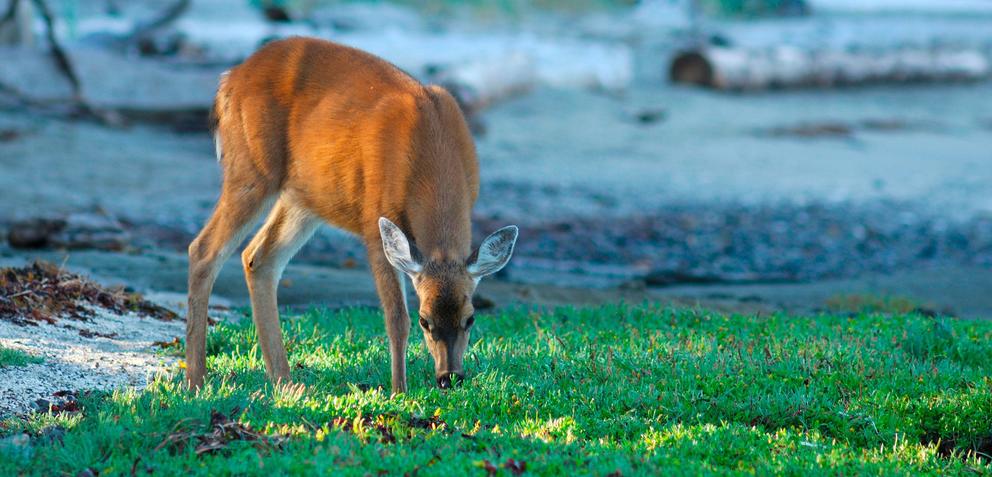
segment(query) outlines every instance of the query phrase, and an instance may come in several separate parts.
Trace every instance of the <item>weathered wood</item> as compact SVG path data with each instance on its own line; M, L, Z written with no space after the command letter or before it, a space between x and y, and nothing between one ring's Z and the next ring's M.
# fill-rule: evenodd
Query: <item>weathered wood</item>
M510 53L494 60L468 62L434 70L428 72L430 82L443 86L454 96L467 119L473 133L478 135L485 133L485 126L480 115L483 110L496 103L528 93L538 82L536 70L533 59L526 55L518 53Z
M992 77L992 65L989 58L981 49L972 48L930 47L907 47L890 49L804 50L796 47L781 46L767 49L751 49L728 47L709 47L680 52L673 58L669 72L672 82L699 85L722 90L759 90L786 87L827 87L879 83L974 81Z

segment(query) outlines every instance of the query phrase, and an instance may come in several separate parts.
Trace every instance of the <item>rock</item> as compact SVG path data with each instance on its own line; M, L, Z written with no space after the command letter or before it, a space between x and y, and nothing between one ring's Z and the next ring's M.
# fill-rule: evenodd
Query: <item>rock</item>
M58 443L61 444L64 438L66 431L64 427L56 425L48 426L41 430L39 434L39 439L46 445Z
M639 123L647 125L657 123L664 120L668 114L664 108L645 108L633 114L634 119Z
M23 132L16 129L0 129L0 142L10 142L19 139L23 134Z
M30 437L27 433L22 433L0 439L0 453L12 456L19 456L23 458L29 458L33 452L33 449L30 444Z
M32 410L39 413L47 413L51 409L52 403L45 399L38 399L32 403Z
M8 241L13 248L41 248L47 246L49 237L65 226L65 222L59 219L39 218L32 218L11 224L8 236Z
M546 263L583 264L568 271L585 273L587 277L608 276L623 280L634 280L625 287L657 287L691 283L762 283L815 280L855 276L866 273L887 273L924 264L963 264L987 267L992 263L992 216L975 218L962 222L951 222L924 212L907 213L905 204L810 204L804 205L670 205L633 217L564 215L543 221L504 213L476 213L474 224L477 235L506 223L526 223L528 239L517 243L511 274L517 281L547 267ZM521 203L538 204L548 199L540 190L501 188L499 194L521 199ZM576 188L561 193L588 200L587 193Z
M130 235L119 221L106 215L94 213L78 213L62 217L45 217L33 218L12 223L8 235L9 244L15 248L45 248L119 250L125 249L130 241Z

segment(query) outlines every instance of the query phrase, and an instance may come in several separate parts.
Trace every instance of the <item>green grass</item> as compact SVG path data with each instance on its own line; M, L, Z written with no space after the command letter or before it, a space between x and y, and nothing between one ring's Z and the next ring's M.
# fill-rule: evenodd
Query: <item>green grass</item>
M0 368L16 366L23 366L29 364L42 362L41 358L30 355L20 351L0 346Z
M388 361L380 314L370 311L310 312L288 321L285 329L295 380L306 385L304 392L268 385L251 324L220 324L208 335L211 379L198 396L188 396L176 376L160 379L144 391L82 397L83 413L72 416L37 415L27 420L8 419L0 433L42 435L42 428L55 424L68 429L60 444L36 436L31 457L0 453L0 475L72 475L88 467L103 474L206 475L218 474L487 475L487 465L499 475L513 475L506 461L525 462L526 475L629 475L722 473L739 474L927 474L992 473L988 455L992 446L992 323L896 315L864 314L853 317L729 316L693 310L618 306L542 313L523 311L480 317L465 364L471 376L465 385L445 393L433 387L432 367L418 335L411 338L409 393L395 398L388 394ZM220 449L196 455L196 445L219 442ZM210 421L213 410L234 417L234 424L217 415L212 428Z

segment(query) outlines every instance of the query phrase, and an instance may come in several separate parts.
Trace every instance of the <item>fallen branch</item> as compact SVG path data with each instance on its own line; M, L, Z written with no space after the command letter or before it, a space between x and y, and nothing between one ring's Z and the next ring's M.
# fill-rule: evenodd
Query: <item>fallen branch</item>
M49 43L51 49L51 53L55 59L60 70L70 83L72 87L75 101L79 102L84 108L88 108L82 98L81 84L70 60L56 37L54 26L54 20L50 10L44 0L32 0L33 4L41 16L46 28L46 37Z
M52 11L44 0L31 0L32 4L37 11L45 25L45 36L49 44L50 52L60 73L66 78L70 85L72 93L72 97L69 102L69 110L63 114L75 117L89 118L108 125L120 125L120 121L115 114L95 108L85 99L81 82L71 59L56 36ZM14 98L21 106L35 108L52 106L50 104L34 101L10 86L0 84L0 91ZM15 19L17 10L21 0L11 0L6 11L0 21L0 26Z
M137 42L153 32L172 23L183 15L187 11L191 4L191 0L179 0L167 8L158 16L136 25L130 34L128 34L125 41L129 43Z

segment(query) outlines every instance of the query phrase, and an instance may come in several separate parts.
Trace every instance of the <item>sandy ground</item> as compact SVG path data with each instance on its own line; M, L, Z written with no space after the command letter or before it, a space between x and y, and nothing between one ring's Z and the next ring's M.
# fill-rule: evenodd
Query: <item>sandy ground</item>
M992 168L988 151L992 145L992 114L984 100L992 94L992 84L785 93L736 96L682 88L642 87L621 98L576 91L544 90L495 108L485 116L490 131L478 141L483 179L480 212L542 217L578 214L646 212L672 202L825 202L895 200L959 217L992 212ZM3 218L97 206L134 220L199 226L216 199L220 175L207 134L175 135L140 127L119 131L83 123L71 123L0 111L0 128L20 132L16 139L0 143L0 188L3 192ZM816 121L859 121L870 120L905 120L920 127L890 132L867 131L837 139L768 138L760 134L764 129ZM564 194L527 209L492 193L503 183L564 188ZM633 116L644 109L662 109L665 118L656 124L640 124ZM570 195L571 187L585 192Z
M959 217L992 211L992 131L987 122L992 113L984 100L992 94L992 84L782 92L748 95L725 94L675 87L644 85L619 98L579 92L547 91L499 106L486 116L490 132L479 141L483 174L488 180L585 189L597 193L576 204L564 198L536 206L536 213L643 213L673 203L741 202L748 203L859 202L893 200ZM857 131L847 138L771 138L760 134L768 128L823 121L850 123L871 120L905 120L910 126L904 131ZM643 110L662 110L666 118L654 124L641 124L632 117ZM498 210L506 204L483 190L480 208Z
M129 387L142 388L154 374L171 366L177 359L156 352L154 342L168 342L185 334L185 322L178 320L169 322L132 315L122 316L96 309L95 316L85 321L63 319L54 324L43 324L36 326L21 326L5 321L0 321L0 346L25 352L42 358L44 362L14 367L0 367L0 416L29 411L38 399L54 400L51 395L58 391L105 390Z

